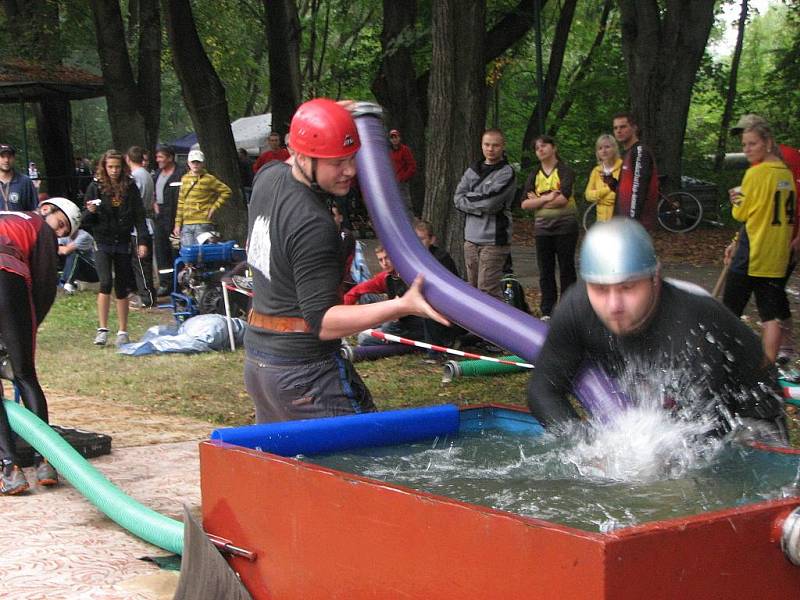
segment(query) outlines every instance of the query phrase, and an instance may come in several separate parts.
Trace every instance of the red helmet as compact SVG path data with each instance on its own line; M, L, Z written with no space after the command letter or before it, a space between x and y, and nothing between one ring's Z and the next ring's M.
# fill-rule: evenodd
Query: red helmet
M317 98L304 103L297 110L292 119L290 127L289 144L294 152L313 158L342 158L355 153L360 147L360 141L354 121L349 111L335 101L325 98Z

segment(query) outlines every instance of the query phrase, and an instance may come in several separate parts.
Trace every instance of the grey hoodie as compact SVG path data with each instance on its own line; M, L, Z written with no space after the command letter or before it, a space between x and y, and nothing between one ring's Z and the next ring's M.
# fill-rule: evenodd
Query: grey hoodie
M475 244L505 246L511 244L512 228L512 217L511 208L516 194L515 175L513 169L505 159L494 165L488 165L481 160L467 168L455 191L454 202L457 209L466 214L464 239Z

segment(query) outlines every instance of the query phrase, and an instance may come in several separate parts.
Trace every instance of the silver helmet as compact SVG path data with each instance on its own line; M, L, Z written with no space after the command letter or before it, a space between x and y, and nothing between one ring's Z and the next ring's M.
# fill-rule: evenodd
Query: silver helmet
M617 217L607 221L597 223L589 229L584 239L580 252L580 275L584 281L603 285L614 284L651 277L657 272L658 263L653 245L649 235L639 222L627 218Z

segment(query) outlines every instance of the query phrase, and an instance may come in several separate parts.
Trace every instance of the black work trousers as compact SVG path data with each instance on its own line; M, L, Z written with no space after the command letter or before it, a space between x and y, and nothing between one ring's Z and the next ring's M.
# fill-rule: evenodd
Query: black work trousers
M44 421L48 423L48 411L46 399L36 376L34 355L36 326L34 318L30 292L24 278L8 271L0 270L0 335L7 350L14 373L14 382L19 390L24 405ZM7 414L4 405L0 411L0 460L10 460L17 463L16 449Z
M154 244L154 250L156 262L159 272L166 269L172 269L174 265L174 261L176 257L176 253L171 244L170 236L174 227L174 218L170 215L159 213L155 218ZM173 292L173 274L169 274L159 273L159 285Z
M558 297L558 290L556 286L556 261L558 265L560 284L560 293L563 295L567 288L576 281L575 254L578 237L578 231L573 233L550 235L543 235L537 234L535 239L541 298L540 305L542 316L550 316L556 304Z

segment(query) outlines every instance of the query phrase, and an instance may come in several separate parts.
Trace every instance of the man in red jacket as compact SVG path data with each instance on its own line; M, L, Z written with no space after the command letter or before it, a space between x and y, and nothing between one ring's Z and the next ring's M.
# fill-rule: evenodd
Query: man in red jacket
M55 298L58 280L57 237L69 236L78 229L81 218L79 207L65 198L51 198L42 203L48 210L44 216L31 212L3 212L0 216L0 334L13 370L13 381L19 390L24 405L44 421L48 421L47 402L36 375L34 355L36 331L48 312ZM0 407L0 460L2 464L0 475L0 495L15 495L27 490L30 486L17 462L16 449L5 407ZM49 463L37 454L35 459L37 480L40 485L48 486L57 484L57 473Z
M657 208L659 193L658 173L653 155L649 149L639 141L639 126L631 113L619 113L613 116L612 124L614 137L623 149L623 164L618 181L611 175L604 176L603 180L617 195L617 201L613 214L639 220L645 228L651 231L655 229L657 224Z
M290 155L287 149L280 146L281 138L279 133L275 132L271 132L267 139L268 149L261 154L253 165L253 173L258 173L262 166L270 162L275 160L283 162L288 159Z
M409 210L413 213L413 205L410 192L410 181L416 172L416 162L409 147L401 142L400 132L396 129L392 129L389 133L390 144L391 144L390 154L399 188Z

